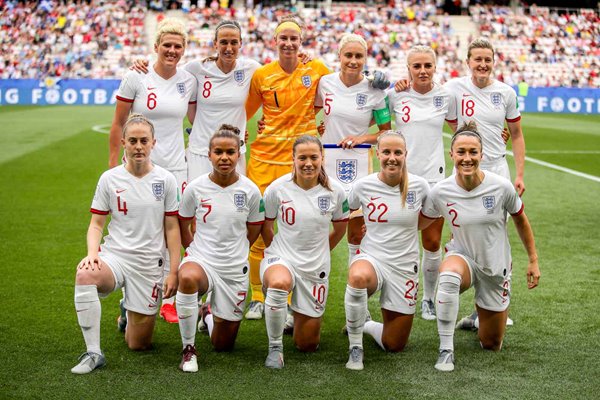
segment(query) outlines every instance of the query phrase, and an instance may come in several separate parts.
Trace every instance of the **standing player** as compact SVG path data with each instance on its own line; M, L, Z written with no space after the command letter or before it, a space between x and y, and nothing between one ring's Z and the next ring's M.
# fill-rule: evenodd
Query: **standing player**
M100 330L101 310L99 295L103 297L120 288L126 287L124 302L129 322L124 337L131 350L147 350L151 345L158 300L162 290L165 298L174 295L177 287L177 268L181 243L177 218L178 202L176 181L172 174L151 162L151 151L155 145L154 128L151 122L140 114L132 114L123 126L121 142L124 149L126 163L105 172L100 178L91 208L92 216L87 235L87 256L78 264L75 291L75 308L87 349L71 372L77 374L86 374L105 365L105 359L100 347ZM162 286L162 279L165 260L165 237L170 255L171 272ZM104 243L100 245L106 220L109 213L111 217Z
M363 370L363 330L373 336L378 344L385 350L396 352L403 350L409 338L416 306L418 287L419 244L418 233L419 213L429 191L429 186L424 178L408 173L406 161L407 153L404 137L395 131L390 131L380 134L377 145L377 154L381 167L379 172L360 179L353 185L349 195L349 205L352 210L361 208L366 218L366 234L360 245L360 253L353 258L349 271L345 297L346 322L349 340L350 353L346 368L356 370ZM381 289L382 323L367 320L367 298Z
M265 190L265 222L262 233L267 247L260 269L260 275L266 295L265 319L269 341L269 352L264 366L279 369L284 367L282 337L285 323L288 293L292 293L291 308L294 312L294 325L293 338L298 350L306 352L316 351L320 341L320 327L326 304L330 271L330 252L342 238L346 229L348 214L348 205L344 191L339 183L329 180L323 168L323 147L315 136L304 135L295 140L293 147L293 172L277 179ZM278 222L278 233L274 234L274 219ZM334 228L330 233L331 222Z
M367 43L361 36L354 34L343 34L339 44L339 53L341 68L340 73L329 74L320 79L314 107L323 108L325 133L321 136L323 143L338 144L349 151L331 153L325 160L327 171L338 171L337 165L338 161L334 154L339 154L348 166L348 158L357 159L356 168L359 163L358 157L363 161L362 165L367 164L370 173L371 161L369 150L358 153L359 150L350 151L354 146L365 143L374 144L382 131L391 129L391 121L390 114L386 101L386 93L382 90L373 88L365 78L363 74L367 53ZM353 256L356 255L363 235L362 230L364 220L361 213L350 216L348 227L349 266ZM349 192L351 182L357 178L357 172L346 174L335 174L336 178ZM380 131L374 134L368 134L369 127L373 118L377 124Z
M467 56L467 63L471 72L471 76L454 79L446 83L445 87L456 99L458 124L462 124L469 121L475 121L483 141L483 145L486 150L481 162L481 169L492 172L511 180L510 173L506 159L506 145L502 133L506 119L512 142L516 174L514 185L520 197L525 192L524 176L525 154L525 143L520 121L521 117L518 107L516 93L509 85L496 80L492 77L495 53L492 45L487 39L479 38L469 44ZM477 314L473 313L459 322L459 326L463 329L471 329L477 326ZM512 324L510 318L507 323Z
M179 269L179 288L177 294L177 307L180 331L183 344L183 354L180 368L185 372L198 372L195 344L195 335L198 316L198 296L211 291L211 303L203 305L203 319L207 327L214 348L218 351L231 350L235 342L243 314L248 286L248 267L247 259L249 247L259 235L264 219L264 208L259 189L248 179L235 171L240 155L241 142L239 128L225 124L218 129L209 142L209 156L213 166L213 171L194 180L186 188L179 212L183 245L186 249L186 255ZM192 221L195 216L197 221L195 235L191 230Z
M523 210L523 204L516 190L508 180L496 174L480 169L483 153L482 137L476 132L476 125L472 122L462 126L452 138L450 154L454 162L455 174L437 184L431 191L421 212L428 218L445 218L453 234L453 245L441 265L437 293L437 322L440 339L439 357L434 367L441 371L452 371L454 367L454 332L459 306L459 293L475 286L475 299L480 322L478 334L482 348L499 351L502 346L511 294L511 277L512 263L506 223L507 213L511 215L520 238L528 254L527 281L529 289L535 288L539 282L540 274L532 229Z
M396 128L404 134L408 151L407 166L409 172L426 179L430 187L445 178L445 166L442 131L445 120L454 132L456 128L456 103L454 97L443 87L433 81L436 68L436 53L428 46L414 46L407 54L409 86L405 91L397 92L392 89L388 91L390 107L395 116ZM440 218L432 223L428 228L422 231L423 255L422 259L423 281L423 299L421 305L421 317L427 320L435 320L434 296L436 287L439 266L441 262L441 238L444 220Z
M154 124L156 135L156 147L152 153L152 162L172 172L176 177L179 196L183 190L187 181L187 171L183 135L183 121L190 105L196 101L197 81L190 73L177 68L177 64L183 55L186 46L187 38L183 24L173 19L165 19L158 25L154 49L159 57L147 75L142 75L130 70L124 77L118 90L115 113L110 133L109 166L114 167L119 163L119 135L130 112L143 114ZM171 300L163 303L160 314L167 322L177 323L177 315ZM126 324L123 306L119 327L123 330ZM167 262L166 276L169 272Z
M250 157L247 169L247 175L259 188L262 192L276 179L290 172L292 163L292 146L296 138L304 134L316 136L314 100L319 79L330 72L322 61L316 59L306 63L299 62L298 54L302 39L301 23L292 17L284 17L275 30L275 39L278 52L278 59L256 70L253 76L246 105L246 114L248 119L252 118L262 105L265 127L250 146ZM259 270L265 246L264 240L260 237L250 249L250 279L252 294L251 302L245 318L252 319L261 319L264 308L264 298L259 274Z

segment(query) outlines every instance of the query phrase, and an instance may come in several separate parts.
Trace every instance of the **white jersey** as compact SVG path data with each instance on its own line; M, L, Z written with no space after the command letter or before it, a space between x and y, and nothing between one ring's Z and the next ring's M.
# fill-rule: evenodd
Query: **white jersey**
M245 104L253 74L260 64L252 59L239 58L233 70L226 74L219 69L214 60L205 62L195 61L189 63L184 66L185 70L191 73L196 77L198 84L197 109L188 145L191 152L205 156L208 152L209 140L219 127L223 124L229 124L239 128L242 141L241 153L245 153L244 136L246 128L246 117Z
M178 68L176 74L168 80L163 79L151 67L147 74L140 74L134 71L127 72L119 87L116 98L125 102L132 103L132 113L140 113L151 121L155 129L156 144L151 154L152 162L171 171L186 170L183 131L183 121L186 115L189 103L196 103L197 81L190 73Z
M91 213L103 215L112 214L108 227L108 234L104 239L101 250L110 252L135 265L148 266L148 270L155 268L162 267L162 259L166 247L165 242L164 219L166 215L177 215L178 205L177 183L174 176L166 170L158 166L154 166L152 170L142 178L137 178L127 171L124 165L120 165L103 173L98 184L91 207Z
M433 187L423 207L423 214L430 218L444 217L452 232L456 250L474 259L488 275L503 275L504 270L510 268L511 262L511 252L507 232L507 212L514 216L521 213L523 209L523 204L515 189L510 181L498 175L486 171L482 184L470 191L466 191L457 184L455 175L450 176Z
M385 91L371 88L366 79L348 88L341 80L338 73L333 73L322 77L319 82L314 106L323 107L324 114L325 132L322 138L322 143L337 144L348 136L358 136L367 134L375 110L387 109Z
M518 122L521 117L518 107L516 93L509 85L496 80L490 85L482 89L473 84L471 76L449 80L444 86L456 99L458 126L460 127L464 122L475 121L483 142L483 155L481 167L485 169L486 164L505 157L506 147L502 135L505 120L509 122Z
M241 271L231 271L232 267L237 267L247 261L249 250L249 243L247 239L247 224L262 224L264 220L264 208L260 192L256 185L244 176L240 175L238 181L224 188L211 181L207 173L190 182L184 192L179 211L180 219L191 219L196 216L196 231L192 242L187 250L188 254L203 259L219 272L228 276L241 275Z
M272 220L277 219L278 230L271 244L265 251L265 258L280 256L292 264L297 272L312 277L316 272L325 270L328 277L330 269L330 256L329 241L330 223L347 220L349 215L349 210L344 190L339 183L330 179L331 192L319 184L309 190L301 189L292 179L292 174L287 174L275 180L264 192L265 210L265 218Z
M453 96L444 88L435 83L433 89L425 94L420 94L411 88L405 91L397 92L392 88L388 92L390 111L395 115L396 127L405 137L407 149L407 167L409 172L425 178L429 183L435 183L445 178L445 165L443 139L442 133L444 121L456 122L456 102Z
M357 181L353 186L348 197L349 207L353 210L362 208L366 227L366 234L361 243L360 250L399 271L417 272L416 268L419 263L419 247L418 220L420 211L429 192L429 186L426 180L414 174L408 174L408 188L406 202L403 209L399 185L392 187L381 181L377 172Z

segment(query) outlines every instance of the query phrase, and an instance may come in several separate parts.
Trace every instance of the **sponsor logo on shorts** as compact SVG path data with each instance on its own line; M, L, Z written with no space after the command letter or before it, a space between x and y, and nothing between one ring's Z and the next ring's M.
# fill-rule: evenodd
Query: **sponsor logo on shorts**
M267 264L271 264L275 263L281 259L278 257L272 257L267 259Z
M152 183L152 191L157 201L163 200L164 196L164 182L154 182L156 183Z
M364 107L367 103L368 97L368 95L363 93L358 93L356 96L356 103L359 107L360 108Z
M183 96L185 95L185 83L181 82L178 82L176 85L177 90L180 95Z
M309 75L305 75L301 77L302 84L307 88L311 87L312 83L312 80L310 76Z
M150 308L155 308L158 306L155 304L149 303L148 306Z
M235 70L234 73L234 80L239 84L243 82L245 77L245 72L242 70Z
M336 175L339 181L343 183L348 184L354 181L357 177L357 159L336 159Z
M442 96L434 96L433 99L433 104L436 109L438 109L442 108L444 103L443 98Z

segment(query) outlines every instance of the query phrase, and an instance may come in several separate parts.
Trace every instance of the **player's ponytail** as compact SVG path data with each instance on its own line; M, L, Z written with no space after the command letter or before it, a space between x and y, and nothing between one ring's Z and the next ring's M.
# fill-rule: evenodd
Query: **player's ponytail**
M303 144L313 143L318 145L321 155L325 154L324 153L323 146L321 142L317 137L308 135L302 135L296 139L293 145L293 154L295 157L297 146ZM318 176L318 183L329 191L333 191L332 190L329 183L329 179L325 170L323 163L322 162ZM296 183L295 169L293 167L292 174L292 178Z
M456 139L460 136L464 136L475 137L479 142L483 152L482 140L480 135L478 131L477 125L475 121L469 121L464 123L457 130L454 134L451 140L451 144L450 148L452 148Z
M408 187L409 183L406 158L405 156L405 160L400 171L400 175L399 188L401 196L401 202L403 209L405 206L408 193ZM381 140L386 137L395 137L401 139L406 149L406 142L405 138L401 132L392 130L382 132L377 139L377 148L379 151L379 145Z

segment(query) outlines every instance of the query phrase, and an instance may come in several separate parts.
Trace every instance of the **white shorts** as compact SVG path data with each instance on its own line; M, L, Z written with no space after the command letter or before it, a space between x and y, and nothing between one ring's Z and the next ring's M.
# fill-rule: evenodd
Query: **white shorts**
M370 263L373 267L377 276L377 291L381 291L380 298L380 304L383 309L399 313L411 315L415 313L418 296L418 285L419 281L418 268L416 264L413 271L398 270L384 263L379 262L373 257L365 253L358 253L352 260L353 263L359 260L364 260Z
M207 155L202 155L191 152L189 149L186 152L188 172L187 173L190 182L200 176L213 171L213 167L211 162ZM246 164L245 153L241 153L240 157L236 166L236 171L240 174L246 176Z
M179 198L181 198L184 189L189 181L187 180L188 174L187 169L183 170L172 170L168 171L170 172L174 175L176 179Z
M113 291L125 287L124 298L124 306L127 310L146 315L155 315L158 309L157 305L162 296L162 279L163 271L162 267L153 268L151 272L147 270L147 266L138 266L111 253L103 250L100 254L101 260L108 265L112 272L115 280L115 286Z
M497 312L502 312L506 310L510 304L511 290L511 285L512 265L505 268L502 275L495 275L491 276L483 272L483 268L470 257L455 250L453 250L447 253L446 257L454 255L462 258L468 266L471 277L471 287L475 286L475 301L478 306L486 310Z
M260 278L262 283L264 274L267 269L274 265L281 265L288 269L292 278L292 288L291 309L296 312L314 318L319 318L323 315L326 305L328 293L328 279L325 268L314 277L309 277L297 273L291 264L284 259L276 256L271 256L265 255L260 265Z
M207 293L211 293L211 311L215 316L228 321L240 321L242 318L246 300L249 281L248 274L249 267L247 263L239 266L240 270L246 271L243 279L239 280L229 279L220 275L215 268L200 258L192 256L185 256L180 265L180 266L188 262L194 263L203 269L207 276L209 285Z

